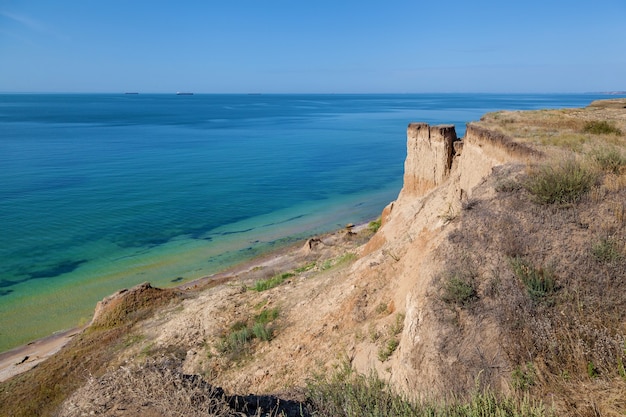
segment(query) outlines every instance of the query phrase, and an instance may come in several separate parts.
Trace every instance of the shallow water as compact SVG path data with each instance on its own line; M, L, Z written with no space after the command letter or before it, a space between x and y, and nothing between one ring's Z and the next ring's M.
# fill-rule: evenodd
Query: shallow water
M367 95L67 95L0 95L0 307L0 352L90 319L96 302L115 291L147 280L158 286L174 285L211 274L299 238L376 218L401 189L408 122L454 123L461 137L465 124L492 110L583 106L603 95L501 95L477 94Z

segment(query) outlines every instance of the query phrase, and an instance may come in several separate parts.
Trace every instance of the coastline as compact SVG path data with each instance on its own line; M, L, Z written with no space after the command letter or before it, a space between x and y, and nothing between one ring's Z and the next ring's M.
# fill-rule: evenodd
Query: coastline
M59 331L50 335L0 353L0 383L13 377L29 370L58 352L77 335L87 328L89 324ZM289 244L227 268L222 271L171 287L183 291L193 292L202 291L227 282L260 267L270 267L279 268L284 265L289 255L301 250L302 246L310 239L320 239L340 232L345 229L341 228L330 232L314 235L308 238L304 238ZM370 221L354 225L353 229L356 233L366 228Z

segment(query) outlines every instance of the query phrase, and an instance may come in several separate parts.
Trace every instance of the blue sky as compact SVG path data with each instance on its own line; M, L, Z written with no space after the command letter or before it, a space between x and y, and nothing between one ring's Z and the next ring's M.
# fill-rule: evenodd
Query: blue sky
M626 0L522 0L435 0L431 1L273 0L170 1L148 0L0 0L0 92L160 92L191 91L199 93L297 93L514 92L589 92L626 90Z

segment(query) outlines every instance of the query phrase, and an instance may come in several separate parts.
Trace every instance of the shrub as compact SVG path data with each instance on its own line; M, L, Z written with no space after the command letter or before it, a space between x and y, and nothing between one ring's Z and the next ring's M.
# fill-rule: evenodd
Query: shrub
M221 342L219 346L219 350L223 353L227 353L237 355L241 353L246 350L249 343L253 339L254 335L248 327L244 327L236 330L231 329L231 331Z
M545 166L531 172L524 184L524 188L532 195L538 203L547 204L553 204L574 203L578 201L589 191L596 180L595 175L574 160L569 160L556 166Z
M511 377L512 383L513 388L520 391L526 391L535 384L535 370L533 364L529 362L523 366L517 366L514 370Z
M466 305L477 299L477 293L472 280L455 275L451 275L447 279L443 287L443 291L442 300L447 303L462 306Z
M378 354L378 358L381 362L385 362L395 351L399 345L399 341L396 337L392 337L379 349Z
M539 301L555 292L557 288L555 278L551 268L542 268L536 269L531 263L524 259L516 256L509 261L513 269L514 274L522 281L526 288L529 295L533 301Z
M624 157L618 149L614 148L605 148L601 149L598 149L591 153L591 157L598 165L603 171L615 174L619 174L624 166L626 166L626 157Z
M401 313L397 313L395 318L395 322L393 324L390 329L390 333L395 336L396 335L400 334L403 330L405 315Z
M590 121L584 124L583 132L587 133L596 134L609 134L620 135L622 134L621 130L612 124L606 121Z
M507 178L498 181L495 186L495 191L498 192L512 192L520 190L522 186L517 180L509 178Z

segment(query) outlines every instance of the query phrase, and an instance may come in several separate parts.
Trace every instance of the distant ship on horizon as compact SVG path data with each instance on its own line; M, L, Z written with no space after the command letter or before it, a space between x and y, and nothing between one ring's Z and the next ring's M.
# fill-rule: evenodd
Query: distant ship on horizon
M176 95L192 95L195 93L191 92L177 92Z

